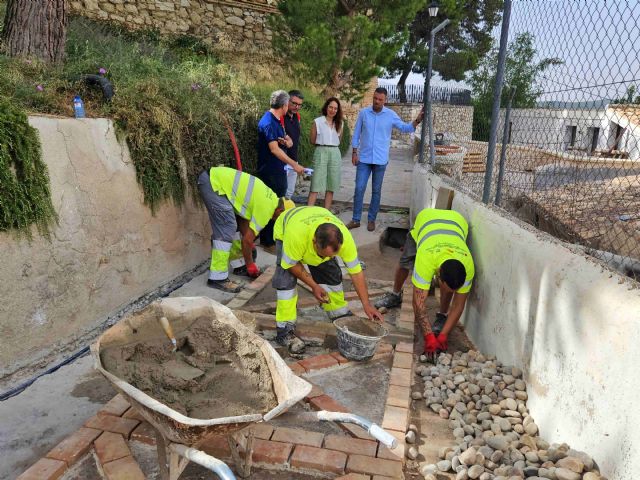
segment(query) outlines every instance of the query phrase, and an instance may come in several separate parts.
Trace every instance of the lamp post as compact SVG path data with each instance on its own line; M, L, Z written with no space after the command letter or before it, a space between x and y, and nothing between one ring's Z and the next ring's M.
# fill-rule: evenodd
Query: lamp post
M435 35L449 24L450 20L446 19L431 30L429 46L428 65L425 80L423 102L423 108L425 112L425 117L429 132L430 162L432 170L435 165L435 151L433 129L433 122L431 112L431 95L430 84L432 73L433 54L435 39ZM421 137L419 159L419 163L424 163L425 135L425 126L424 122L421 132ZM437 16L439 5L434 1L429 5L428 10L430 17Z

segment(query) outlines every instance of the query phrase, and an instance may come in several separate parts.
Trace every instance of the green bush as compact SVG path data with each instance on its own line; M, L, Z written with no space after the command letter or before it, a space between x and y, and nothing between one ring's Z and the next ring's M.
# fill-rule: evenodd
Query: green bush
M28 120L22 109L15 106L8 99L0 97L0 231L15 230L26 233L27 237L31 236L30 225L35 224L42 235L47 235L50 224L57 219L50 196L48 170L41 157L41 151L37 131L28 124Z

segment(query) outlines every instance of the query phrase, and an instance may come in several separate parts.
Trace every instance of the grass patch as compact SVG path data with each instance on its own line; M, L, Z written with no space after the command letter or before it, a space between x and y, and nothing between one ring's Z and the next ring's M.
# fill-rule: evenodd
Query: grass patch
M237 139L244 170L254 172L257 161L257 120L267 108L270 91L280 88L304 88L307 100L301 114L303 123L300 153L300 162L306 165L311 165L313 152L308 139L311 122L319 113L323 100L310 88L295 84L294 80L278 85L253 84L228 65L223 63L207 45L190 37L163 39L154 31L132 33L119 27L80 18L71 18L67 34L66 59L63 66L47 66L39 62L0 56L0 98L11 99L12 104L31 113L44 113L73 116L72 99L77 94L82 96L88 117L108 117L114 120L119 138L126 140L136 169L137 179L143 189L145 202L154 212L163 201L170 200L179 205L184 201L188 184L195 185L195 179L201 170L217 164L235 165L232 148L225 124L229 123ZM116 93L111 102L106 102L99 88L86 86L81 75L97 73L104 68L106 77L112 84ZM346 130L343 140L346 149L350 139Z

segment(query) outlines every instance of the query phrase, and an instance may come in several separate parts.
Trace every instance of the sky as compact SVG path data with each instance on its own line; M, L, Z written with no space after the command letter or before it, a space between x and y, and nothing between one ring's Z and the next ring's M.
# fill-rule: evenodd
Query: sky
M509 34L510 42L520 33L529 32L534 35L537 52L534 61L546 58L557 58L563 61L562 65L550 67L539 79L539 86L544 93L538 100L547 101L583 102L614 98L624 95L628 86L634 84L640 85L640 0L513 0ZM432 84L469 88L464 82L444 82L436 76ZM424 83L424 77L418 74L411 74L408 83ZM494 39L499 42L500 30L500 25L493 32ZM381 83L398 83L396 79L380 79Z

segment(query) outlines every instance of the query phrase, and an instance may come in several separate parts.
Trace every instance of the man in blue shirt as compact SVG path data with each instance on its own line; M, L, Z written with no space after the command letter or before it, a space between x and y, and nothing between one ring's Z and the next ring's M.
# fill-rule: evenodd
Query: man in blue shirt
M293 146L292 140L285 132L280 121L281 117L287 113L290 98L288 93L282 90L271 93L270 104L270 110L265 113L258 124L258 161L257 176L279 197L284 197L287 190L287 175L284 168L288 163L296 173L300 174L304 173L304 168L286 154L282 147L289 148ZM260 232L261 245L267 249L275 251L275 242L273 238L273 220Z
M359 112L352 139L352 164L357 167L354 200L354 208L352 221L347 224L348 229L359 228L362 212L364 195L370 174L372 177L372 196L368 211L368 222L367 229L371 231L375 230L375 222L380 205L382 184L388 160L392 129L395 128L404 133L412 133L423 118L423 111L412 123L404 123L392 109L384 107L388 91L382 87L378 87L374 92L372 106L363 109Z

